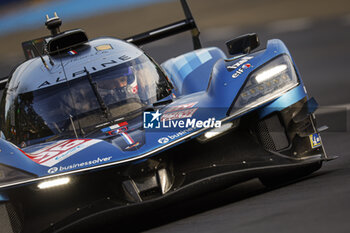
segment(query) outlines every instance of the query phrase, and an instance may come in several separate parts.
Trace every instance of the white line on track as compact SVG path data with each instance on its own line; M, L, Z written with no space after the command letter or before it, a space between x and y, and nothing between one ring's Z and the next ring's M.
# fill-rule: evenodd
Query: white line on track
M312 25L312 20L308 18L297 18L295 19L282 20L278 21L272 22L267 25L267 29L272 32L275 33L279 33L295 31L305 30L311 27Z

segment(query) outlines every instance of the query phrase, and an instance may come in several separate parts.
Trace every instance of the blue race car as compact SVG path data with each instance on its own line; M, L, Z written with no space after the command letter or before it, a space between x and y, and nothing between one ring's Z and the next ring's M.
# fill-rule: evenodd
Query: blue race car
M253 33L234 38L226 43L230 58L217 48L202 48L198 29L185 0L181 0L186 19L123 40L107 37L89 40L83 30L77 29L60 32L61 20L56 14L53 18L47 17L46 25L52 35L21 43L27 60L21 64L5 79L1 81L0 195L0 211L2 228L12 232L62 232L87 229L98 226L98 222L116 219L119 212L144 207L158 207L215 189L222 189L252 178L259 178L267 187L307 175L319 169L324 161L332 159L326 155L319 132L326 127L316 128L314 112L317 107L316 101L308 96L295 64L288 50L281 40L268 40L266 48L258 50L259 42L257 35ZM195 50L166 61L160 66L137 46L190 30Z

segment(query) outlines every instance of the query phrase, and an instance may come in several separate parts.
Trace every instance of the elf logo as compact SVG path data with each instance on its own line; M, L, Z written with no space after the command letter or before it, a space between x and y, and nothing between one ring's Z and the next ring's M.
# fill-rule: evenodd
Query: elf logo
M251 56L249 56L242 58L242 59L235 63L231 65L227 66L228 71L230 72L237 69L239 67L243 64L250 60L251 59L255 58Z
M251 67L251 64L247 63L243 65L242 66L242 67L237 70L232 76L232 78L236 78L240 76L244 71L245 70Z

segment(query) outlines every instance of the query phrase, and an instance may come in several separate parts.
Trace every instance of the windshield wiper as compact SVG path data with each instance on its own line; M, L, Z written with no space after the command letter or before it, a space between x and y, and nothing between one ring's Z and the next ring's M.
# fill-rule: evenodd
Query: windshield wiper
M105 103L100 94L98 91L96 82L93 81L90 72L84 66L84 71L87 75L88 80L90 85L91 86L99 104L102 111L107 119L109 120L110 112L110 111L108 107Z

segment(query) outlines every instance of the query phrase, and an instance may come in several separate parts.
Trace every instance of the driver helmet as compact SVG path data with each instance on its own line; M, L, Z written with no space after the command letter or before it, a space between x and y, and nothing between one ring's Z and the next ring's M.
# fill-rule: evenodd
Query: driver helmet
M118 94L125 94L129 93L130 94L136 94L138 93L138 89L137 80L133 71L133 67L129 67L124 70L118 75L111 78L103 79L99 81L99 87L103 89L112 91L112 90Z

